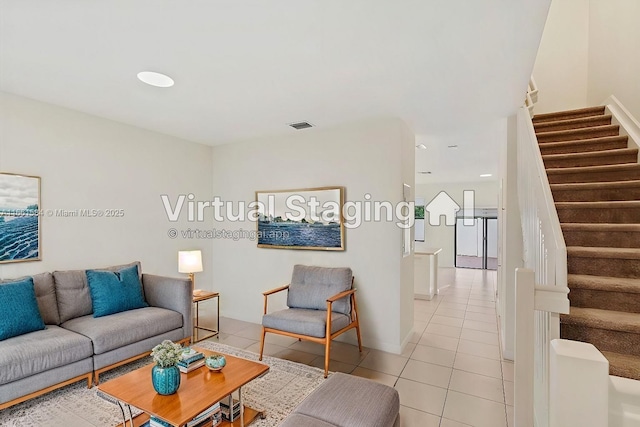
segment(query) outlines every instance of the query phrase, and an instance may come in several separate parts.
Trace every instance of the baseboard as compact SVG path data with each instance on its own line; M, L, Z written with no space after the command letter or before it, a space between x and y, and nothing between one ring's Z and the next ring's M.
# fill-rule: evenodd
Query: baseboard
M370 345L367 347L374 349L390 353L397 354L402 354L403 348L404 348L406 344L405 345L401 345L383 342L381 342L375 343L375 342Z
M409 343L414 331L413 332L413 327L410 332L403 340L401 345L400 352L397 354L402 354L406 348Z
M387 342L382 342L378 340L366 340L367 343L366 347L390 353L397 354L402 354L409 343L413 334L413 328L410 331L404 338L400 344L395 344ZM365 341L364 337L362 341Z

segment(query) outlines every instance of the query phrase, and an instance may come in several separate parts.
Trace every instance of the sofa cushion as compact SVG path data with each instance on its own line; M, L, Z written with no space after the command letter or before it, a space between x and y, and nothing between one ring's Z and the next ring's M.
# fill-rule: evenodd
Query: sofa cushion
M89 315L72 319L62 324L63 328L79 333L91 339L95 354L101 354L123 346L182 327L182 315L174 311L156 307L146 307L117 313L107 316L95 318Z
M19 281L4 283L0 286L0 341L20 335L35 331L44 329L45 326L39 311L34 287L33 279L30 277Z
M0 384L4 384L24 378L45 371L91 357L93 353L91 341L87 338L54 325L47 325L45 329L18 336L11 339L0 342Z
M300 308L322 310L326 310L327 304L326 300L330 297L344 291L351 289L352 285L352 270L349 268L330 268L311 266L295 265L294 268L291 281L288 292L287 302L287 306L291 308ZM333 311L349 315L351 308L350 298L343 298L333 303L332 310Z
M87 315L92 313L92 303L88 286L85 270L69 270L65 271L57 271L53 272L55 284L60 322L63 323L71 319ZM105 271L117 271L137 264L139 273L141 270L139 262L97 269Z
M87 270L86 274L92 302L93 316L99 317L133 309L147 307L148 305L144 299L137 265L117 271L107 271Z
M60 323L60 319L58 311L54 281L51 272L47 272L32 276L34 284L35 292L39 310L42 318L45 324L52 324L56 325ZM12 282L28 278L27 277L23 277L18 279L0 280L0 283Z
M345 427L393 427L399 412L399 395L396 389L367 379L340 373L334 373L298 406L294 412L319 419L333 425Z
M267 328L271 328L320 338L325 337L326 333L326 320L327 310L295 309L292 308L274 312L263 316L262 325ZM331 334L347 326L350 322L350 318L344 314L332 312L332 327Z

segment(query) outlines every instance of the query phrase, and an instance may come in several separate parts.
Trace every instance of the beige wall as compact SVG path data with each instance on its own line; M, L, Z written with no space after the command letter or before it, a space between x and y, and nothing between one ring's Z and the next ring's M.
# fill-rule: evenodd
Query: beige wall
M599 104L611 95L616 96L619 100L638 121L640 117L640 27L638 23L640 17L640 3L636 0L591 0L590 5L589 34L589 52L588 73L589 77L588 94L588 104L593 105Z
M396 119L380 119L351 124L328 130L312 129L297 132L288 137L268 137L216 147L213 152L213 173L214 193L223 200L252 202L257 190L277 190L331 186L345 186L347 201L363 201L366 193L371 194L372 200L400 202L403 196L403 181L413 186L414 137L403 122ZM324 251L257 248L257 242L249 239L217 239L213 241L214 286L222 295L222 312L225 316L260 323L263 304L262 292L289 282L293 265L348 266L354 270L364 345L397 353L410 336L413 313L413 259L402 259L402 230L392 222L364 222L360 227L346 230L346 251ZM214 224L216 228L230 230L256 230L256 223L249 221L234 222L225 220ZM284 308L286 294L270 299L270 309ZM354 342L356 333L347 333L344 339Z
M533 75L540 90L538 102L535 108L536 114L585 107L587 102L587 85L589 42L589 0L552 0L549 12L533 71Z
M175 224L168 222L159 195L167 194L174 198L179 194L191 193L203 198L210 198L212 193L212 148L16 96L0 93L0 171L41 176L41 206L42 210L109 209L124 209L124 218L43 216L42 221L42 261L0 264L0 277L9 278L62 269L86 269L141 260L144 272L179 277L177 269L177 251L186 248L202 248L205 261L205 271L196 275L202 287L212 289L211 242L168 238L169 228L187 228L189 224L184 217Z
M637 22L640 15L640 2L632 0L554 0L551 6L533 72L540 91L535 113L542 113L598 105L614 94L637 120L640 116L640 86L638 78L640 74L640 27Z

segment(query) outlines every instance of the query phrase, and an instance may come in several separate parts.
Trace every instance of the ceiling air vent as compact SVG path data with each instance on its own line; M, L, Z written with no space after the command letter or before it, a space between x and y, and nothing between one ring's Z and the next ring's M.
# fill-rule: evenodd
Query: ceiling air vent
M297 130L300 130L313 127L313 125L307 122L300 122L296 123L289 124L289 126L290 126Z

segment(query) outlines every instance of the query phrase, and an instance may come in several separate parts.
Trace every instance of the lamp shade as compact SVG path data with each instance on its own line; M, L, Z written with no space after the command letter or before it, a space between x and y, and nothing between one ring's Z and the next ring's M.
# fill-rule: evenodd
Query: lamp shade
M191 251L179 251L178 256L178 271L181 273L189 273L202 272L203 270L201 250L193 250Z

